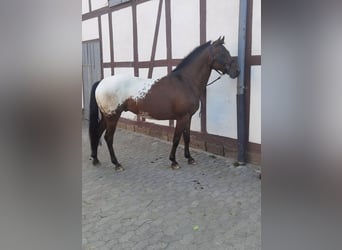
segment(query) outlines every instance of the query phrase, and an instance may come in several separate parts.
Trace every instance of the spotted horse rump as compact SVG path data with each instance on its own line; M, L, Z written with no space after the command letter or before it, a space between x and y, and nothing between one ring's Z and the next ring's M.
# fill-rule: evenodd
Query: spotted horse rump
M153 85L157 80L149 79L145 79L137 77L126 75L115 75L106 78L101 81L96 89L95 95L97 104L102 113L108 115L113 115L116 113L116 109L126 101L130 99L135 102L139 100L144 98Z

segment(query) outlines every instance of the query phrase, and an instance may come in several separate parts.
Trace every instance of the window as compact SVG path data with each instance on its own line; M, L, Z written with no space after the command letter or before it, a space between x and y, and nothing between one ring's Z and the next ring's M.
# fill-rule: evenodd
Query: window
M109 7L111 7L122 4L123 3L129 2L131 0L108 0Z

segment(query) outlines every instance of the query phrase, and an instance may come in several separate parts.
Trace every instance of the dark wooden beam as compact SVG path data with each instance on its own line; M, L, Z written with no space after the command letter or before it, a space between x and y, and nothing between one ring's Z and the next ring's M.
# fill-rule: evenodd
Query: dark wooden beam
M100 54L101 70L101 79L105 78L104 77L103 64L103 52L102 45L103 47L102 42L102 31L101 16L99 16L98 19L98 27L99 33L100 49Z
M136 2L134 1L132 1L132 15L133 33L133 51L134 65L133 63L134 70L134 74L135 76L139 76L139 71L138 64L137 64L139 60L138 51L138 43L137 24L137 11Z
M172 39L171 20L171 11L170 0L165 0L165 14L166 32L166 39L167 57L167 62L168 60L167 66L167 70L169 74L172 70ZM169 122L169 126L173 127L174 125L174 120L170 120Z
M113 35L112 18L112 12L109 12L108 14L109 30L110 47L110 56L111 66L112 64L111 69L111 75L114 75L114 69L113 65L114 61L114 52Z
M154 34L152 49L151 53L150 64L148 72L148 78L152 78L152 76L154 65L155 56L157 43L159 31L160 23L162 8L163 0L159 0L159 4L157 17Z

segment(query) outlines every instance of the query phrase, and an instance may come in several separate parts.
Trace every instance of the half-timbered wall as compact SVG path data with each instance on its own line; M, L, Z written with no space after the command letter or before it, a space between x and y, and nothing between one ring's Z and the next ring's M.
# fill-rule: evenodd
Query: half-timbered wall
M105 77L119 73L130 74L145 78L149 77L156 78L164 76L174 68L192 49L209 40L215 40L220 36L225 36L226 46L232 56L237 57L238 49L239 0L137 0L132 0L109 8L107 0L82 0L82 41L99 39L101 43L102 69L101 75ZM237 127L236 98L237 80L224 75L220 80L207 88L206 99L207 108L200 113L200 109L193 117L191 129L195 134L195 145L199 148L223 155L234 156L236 152ZM247 23L246 40L247 38L245 79L246 83L248 134L249 142L247 147L250 152L249 157L253 162L258 162L260 158L261 128L261 0L248 0ZM171 127L176 124L172 121L144 120L129 112L123 112L122 117L129 120L122 119L131 127L151 124L163 125L157 128L166 130L163 138L170 139L169 131L166 127ZM216 79L218 75L214 70L209 81ZM200 138L205 138L203 144Z

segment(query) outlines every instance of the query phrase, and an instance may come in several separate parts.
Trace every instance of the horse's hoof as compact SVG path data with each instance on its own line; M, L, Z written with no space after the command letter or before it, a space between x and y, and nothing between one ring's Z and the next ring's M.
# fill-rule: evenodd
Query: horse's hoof
M176 163L172 163L171 166L172 169L175 170L180 169L180 166Z
M100 161L96 158L94 158L92 162L92 163L94 166L99 165L100 165Z
M120 165L116 166L115 165L115 170L119 172L124 171L124 168Z
M188 164L192 165L196 165L197 164L195 160L193 158L189 158L188 160Z

